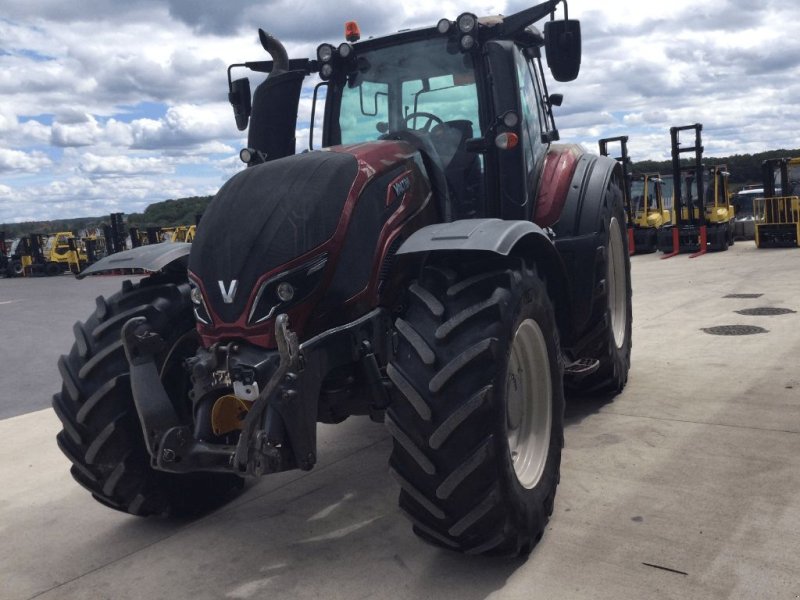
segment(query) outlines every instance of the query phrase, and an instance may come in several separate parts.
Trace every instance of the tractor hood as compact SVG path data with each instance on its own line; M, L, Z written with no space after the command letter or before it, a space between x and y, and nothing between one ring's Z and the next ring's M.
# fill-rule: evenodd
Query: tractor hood
M248 168L231 178L218 192L205 212L189 256L189 269L213 312L224 322L233 323L241 316L254 292L254 287L261 276L321 245L334 234L358 171L358 161L352 154L336 152L313 152L287 157Z

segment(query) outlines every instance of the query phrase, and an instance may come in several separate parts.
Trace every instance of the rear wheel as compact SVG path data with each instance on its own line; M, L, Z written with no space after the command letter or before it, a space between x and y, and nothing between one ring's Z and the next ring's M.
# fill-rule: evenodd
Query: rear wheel
M532 267L498 262L465 265L440 259L428 264L419 280L410 286L408 310L396 321L397 345L387 371L400 393L387 413L386 424L394 439L390 467L401 487L399 505L412 522L415 534L435 544L466 553L514 555L529 552L542 536L552 510L559 477L563 430L563 370L553 308L544 283Z
M576 393L598 395L620 392L626 384L630 367L632 321L632 296L630 262L624 230L625 217L621 190L616 179L612 179L606 191L598 232L602 234L603 245L598 247L596 253L592 313L585 335L574 351L579 358L594 358L600 363L597 371L571 387Z
M76 322L74 329L76 340L69 354L61 357L59 367L64 383L62 390L53 397L53 406L64 427L57 437L58 445L73 464L71 472L76 481L91 492L96 500L114 509L142 516L154 514L190 514L213 508L229 497L231 489L241 487L241 479L234 475L209 473L171 474L152 469L132 397L128 366L120 335L122 327L130 318L144 316L167 343L169 350L160 357L160 369L178 414L187 415L188 408L177 390L186 390L188 380L180 364L198 345L192 342L194 322L189 295L189 285L150 276L135 285L125 281L122 291L108 298L97 297L97 311L84 323Z

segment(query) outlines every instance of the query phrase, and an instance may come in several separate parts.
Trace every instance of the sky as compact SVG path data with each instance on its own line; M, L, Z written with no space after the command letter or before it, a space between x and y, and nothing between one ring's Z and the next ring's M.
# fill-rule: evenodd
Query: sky
M411 27L432 26L443 16L453 19L466 10L480 15L510 14L532 5L518 0L382 0L338 0L334 2L299 0L3 0L0 15L0 223L138 212L154 201L196 195L211 195L243 165L237 156L247 137L237 130L227 98L226 65L267 58L256 36L259 26L281 38L293 58L312 57L319 42L341 43L345 20L356 19L365 38ZM800 45L793 3L770 0L569 0L569 16L581 20L584 59L576 82L550 83L550 91L565 95L556 117L562 140L581 143L596 153L598 138L628 134L632 160L661 160L669 157L669 126L701 122L707 157L800 147ZM303 101L299 118L298 148L307 140L310 102Z

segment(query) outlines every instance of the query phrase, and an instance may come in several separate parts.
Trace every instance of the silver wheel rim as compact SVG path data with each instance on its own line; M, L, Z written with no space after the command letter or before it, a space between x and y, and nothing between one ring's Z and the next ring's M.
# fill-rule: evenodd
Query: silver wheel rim
M621 227L617 219L612 217L609 227L609 256L607 262L608 303L611 319L611 327L617 349L622 348L625 342L627 309L626 304L626 279L624 247Z
M515 473L520 484L527 489L532 489L539 483L545 468L550 442L552 422L552 384L548 349L541 328L533 319L526 319L517 328L512 342L506 379L507 433L509 450Z

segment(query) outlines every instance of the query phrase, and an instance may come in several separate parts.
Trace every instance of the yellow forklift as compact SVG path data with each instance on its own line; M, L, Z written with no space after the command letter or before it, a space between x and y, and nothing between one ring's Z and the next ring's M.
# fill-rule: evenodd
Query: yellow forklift
M672 223L672 211L666 207L663 190L664 180L659 173L634 174L631 183L631 202L633 217L633 228L636 251L640 253L654 253L657 249L657 233L659 229Z
M89 263L85 245L82 240L76 237L73 232L63 231L49 236L46 240L44 246L44 274L49 275L57 275L67 271L78 273Z
M644 174L632 174L630 167L631 162L627 149L628 135L599 139L600 155L609 156L608 144L619 141L620 147L620 156L614 158L621 164L625 181L624 191L625 197L625 205L630 254L644 254L656 252L657 247L657 229L671 222L671 213L665 208L662 191L663 181L659 174L652 173Z
M663 258L669 258L681 253L691 253L690 258L700 256L709 251L725 251L733 242L733 228L734 208L729 202L728 183L729 173L724 165L713 166L706 170L702 162L703 149L701 136L702 124L697 124L670 128L673 190L672 223L658 230L657 239L658 249L664 253ZM680 132L690 130L694 132L694 145L681 147ZM681 153L694 153L693 164L681 167L680 158Z
M764 190L764 197L755 199L753 205L755 225L755 240L757 248L772 247L797 247L800 243L800 158L778 158L763 161L762 167Z

